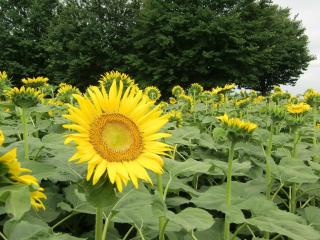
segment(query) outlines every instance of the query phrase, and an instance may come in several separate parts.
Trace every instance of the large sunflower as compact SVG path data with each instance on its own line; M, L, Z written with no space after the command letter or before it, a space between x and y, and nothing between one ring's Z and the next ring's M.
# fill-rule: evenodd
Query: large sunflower
M26 168L21 168L20 162L17 159L17 150L18 149L14 148L9 151L1 156L0 157L0 167L4 167L6 169L7 173L7 177L14 183L18 183L30 186L33 186L33 190L30 192L30 196L31 206L35 209L37 210L41 208L41 209L45 209L45 207L43 203L42 204L42 199L47 199L46 195L43 193L44 189L40 187L40 186L36 178L34 176L24 173L29 173L32 171Z
M65 141L66 144L72 141L76 142L77 146L77 151L70 160L76 160L88 163L87 180L92 180L93 184L97 183L99 179L107 175L111 183L116 185L119 191L122 191L122 184L126 185L130 179L134 186L138 188L138 179L142 179L148 182L152 182L146 170L149 169L158 174L162 173L163 160L160 155L165 155L172 147L158 140L169 136L169 134L158 132L168 121L167 116L163 116L160 107L153 107L153 105L144 95L142 91L134 92L130 86L124 91L122 80L119 82L113 81L108 94L104 88L92 87L88 90L88 96L74 95L79 105L79 107L69 106L69 114L64 116L74 123L66 125L63 127L78 131L78 133L68 135Z

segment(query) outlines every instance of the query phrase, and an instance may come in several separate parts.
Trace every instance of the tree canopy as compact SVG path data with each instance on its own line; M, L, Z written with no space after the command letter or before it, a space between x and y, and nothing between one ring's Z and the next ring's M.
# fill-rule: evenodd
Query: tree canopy
M0 69L5 70L18 82L24 76L47 75L53 83L68 82L83 87L94 84L103 72L115 69L129 73L142 85L154 85L165 91L175 84L188 85L194 82L198 82L208 87L234 82L240 86L267 92L275 85L284 84L294 84L312 59L307 47L308 40L301 22L290 16L290 10L281 8L267 0L192 0L188 1L176 0L96 0L92 1L78 0L53 1L49 0L0 0Z

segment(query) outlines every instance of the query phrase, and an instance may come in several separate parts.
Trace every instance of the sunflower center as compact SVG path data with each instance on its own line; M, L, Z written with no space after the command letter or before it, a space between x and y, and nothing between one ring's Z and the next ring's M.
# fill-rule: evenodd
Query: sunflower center
M100 155L102 157L108 161L114 162L129 161L133 160L141 153L143 145L141 134L137 126L134 122L123 115L119 114L102 114L91 125L89 137L90 137L90 141L94 148Z

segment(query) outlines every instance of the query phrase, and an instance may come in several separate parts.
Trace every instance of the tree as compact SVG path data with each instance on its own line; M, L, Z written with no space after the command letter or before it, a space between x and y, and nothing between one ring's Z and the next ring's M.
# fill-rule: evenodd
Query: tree
M45 71L47 57L44 50L43 39L47 32L47 27L54 16L58 4L58 0L23 0L19 1L11 0L0 0L0 41L1 45L0 58L0 69L5 70L9 73L9 75L14 77L16 84L23 77L35 75L42 75Z
M65 5L61 5L58 11L58 16L49 28L46 44L46 51L48 55L49 62L45 72L57 82L68 82L83 88L96 83L100 75L106 71L115 69L119 69L124 65L123 54L130 47L128 43L128 32L131 26L134 22L136 12L140 6L139 1L117 0L83 1L76 1L68 0Z
M301 73L308 66L308 62L312 59L307 49L307 37L300 22L295 19L289 19L289 9L282 9L268 1L242 0L238 1L226 0L194 0L190 1L174 0L146 0L137 21L132 30L132 36L133 48L126 58L130 70L137 80L147 85L158 85L164 92L176 84L188 85L196 81L207 87L224 84L230 82L234 82L241 86L259 90L264 93L271 89L273 85L284 84L294 84Z

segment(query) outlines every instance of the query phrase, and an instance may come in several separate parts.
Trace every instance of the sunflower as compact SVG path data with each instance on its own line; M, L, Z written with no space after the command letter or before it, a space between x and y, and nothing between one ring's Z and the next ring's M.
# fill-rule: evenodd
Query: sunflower
M318 92L313 89L308 89L304 94L304 96L305 102L312 106L316 106L320 105L320 92Z
M30 198L31 204L34 209L41 209L39 208L45 209L45 208L41 200L41 199L45 199L47 198L45 194L43 193L44 189L40 187L40 186L37 180L34 176L26 174L24 173L29 173L32 171L30 170L25 168L21 168L20 162L17 159L17 150L18 149L14 148L13 149L4 154L5 155L0 156L0 165L4 166L5 170L6 168L8 178L13 182L16 183L24 184L25 185L32 186L32 189L36 188L36 190L32 190L30 194Z
M176 98L170 97L169 99L169 103L172 104L172 105L177 103L177 102Z
M69 84L64 83L60 83L62 84L59 84L59 89L57 91L56 100L65 103L71 103L73 99L73 94L80 94L80 90L77 88Z
M254 123L248 121L244 121L238 118L229 118L227 114L226 113L222 116L216 118L221 121L227 128L235 130L239 130L243 132L249 133L249 134L253 132L257 127L258 126Z
M224 94L232 90L236 87L236 84L232 83L233 84L226 84L223 88L219 87L215 88L212 89L212 93L215 95L218 94Z
M134 186L138 189L138 180L142 179L148 182L152 182L146 170L147 168L158 174L162 173L163 160L160 155L165 155L172 147L158 140L170 136L170 134L158 132L168 121L167 116L162 116L162 112L158 105L156 108L144 95L142 91L134 92L129 86L124 92L124 87L123 82L114 80L108 94L104 88L100 89L97 87L88 90L90 97L78 95L74 95L80 107L69 106L69 114L64 117L71 120L72 124L63 125L65 128L78 131L78 133L68 135L64 143L67 144L73 141L77 144L77 150L70 160L78 160L79 163L84 162L88 162L87 177L88 181L92 180L94 186L99 180L107 175L111 183L116 185L117 189L121 192L124 184L125 186L130 179Z
M164 100L163 102L162 100L159 104L159 107L164 110L170 105L166 102Z
M6 71L0 71L0 81L6 81L8 79L8 75L7 75Z
M172 122L176 122L177 127L181 127L182 125L183 120L182 117L182 113L180 111L176 111L175 110L171 111L168 115L169 117L169 121Z
M118 85L121 80L125 89L130 86L135 85L135 81L128 75L124 73L122 73L118 71L109 71L111 72L107 72L103 75L101 75L101 77L99 81L100 84L107 89L107 91L109 90L114 80L115 80Z
M193 98L187 95L183 94L181 94L181 96L180 94L178 98L179 102L180 102L184 105L182 105L182 110L187 111L191 110L193 105Z
M47 85L47 83L49 79L45 77L39 76L40 77L26 78L25 78L21 80L23 84L27 87L36 88L42 87L46 85Z
M158 88L153 86L150 86L144 89L146 90L144 92L147 97L152 101L156 101L161 97L161 93L159 89Z
M1 100L5 100L5 96L6 97L5 93L9 88L10 90L11 84L11 83L6 72L4 71L0 72L0 98Z
M212 100L213 96L211 91L204 91L202 92L200 97L203 102L206 103L210 102Z
M11 89L6 92L8 97L9 97L16 106L23 108L28 108L36 106L37 104L42 102L43 98L43 94L40 91L33 88L27 87L22 86L20 89L16 87L15 87Z
M177 85L172 88L172 93L175 97L179 97L180 95L185 94L185 92L183 88L181 86Z
M188 89L188 94L195 97L199 95L200 95L203 90L203 87L199 84L197 83L193 83Z
M5 138L3 133L1 129L0 132L0 146L2 146L4 142Z
M243 98L245 99L240 99L235 101L235 105L238 107L243 108L249 105L251 100L250 98Z
M301 102L297 104L291 104L287 106L287 109L289 113L294 114L302 114L310 110L311 108L309 104L302 102Z

